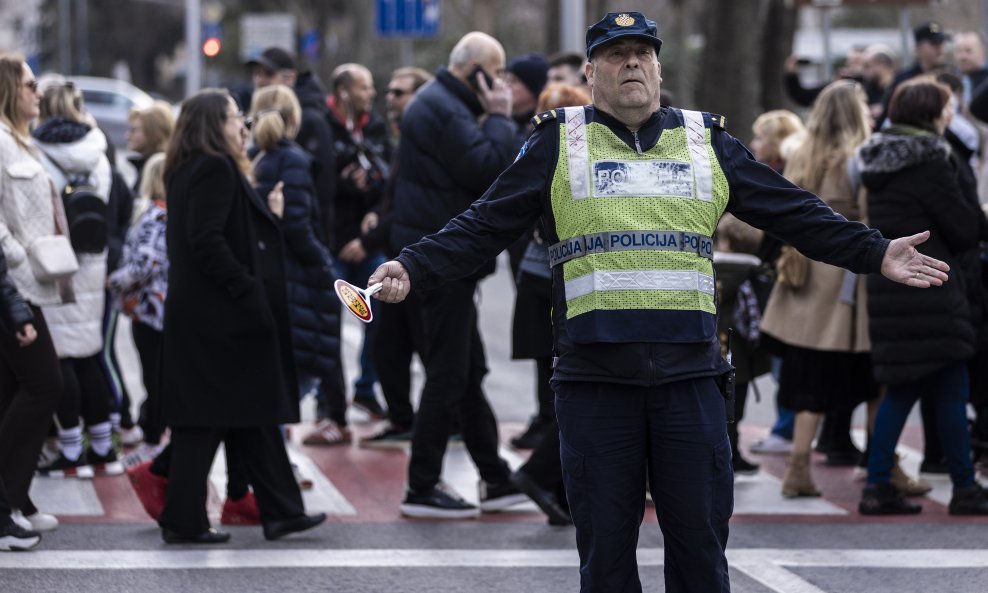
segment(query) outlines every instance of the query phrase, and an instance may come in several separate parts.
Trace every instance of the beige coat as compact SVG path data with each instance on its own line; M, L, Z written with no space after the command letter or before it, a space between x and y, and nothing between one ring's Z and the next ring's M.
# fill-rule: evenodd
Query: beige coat
M816 350L839 352L866 352L870 350L865 283L865 277L854 275L841 268L810 260L806 283L797 290L776 283L770 296L762 322L761 331L789 345ZM816 192L830 207L850 220L864 220L864 189L859 189L856 196L852 196L853 191L845 162L826 172L820 188L806 188ZM853 291L853 305L842 298L842 288L847 296ZM845 288L845 282L855 284L850 291Z
M0 243L9 264L9 273L21 295L29 302L37 306L57 304L61 301L55 282L42 282L36 279L27 258L27 252L32 242L41 237L55 234L51 181L38 155L21 148L15 141L11 131L6 125L0 123Z

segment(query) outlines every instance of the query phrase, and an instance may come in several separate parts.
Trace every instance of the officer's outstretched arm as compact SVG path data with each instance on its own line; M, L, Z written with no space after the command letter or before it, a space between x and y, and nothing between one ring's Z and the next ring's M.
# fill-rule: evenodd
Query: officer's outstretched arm
M383 288L374 295L381 301L389 303L395 303L403 301L411 290L411 282L407 271L403 265L397 261L391 260L380 265L368 279L368 287L377 283L382 283Z

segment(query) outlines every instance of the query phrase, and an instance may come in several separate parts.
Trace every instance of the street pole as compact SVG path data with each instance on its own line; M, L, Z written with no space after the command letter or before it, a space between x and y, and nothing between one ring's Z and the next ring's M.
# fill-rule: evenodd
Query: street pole
M71 75L71 5L70 0L59 0L58 7L58 21L59 41L58 56L59 70L62 75Z
M900 24L901 54L901 65L903 69L908 68L910 51L909 42L912 27L911 24L911 11L909 7L904 7L899 10Z
M201 87L202 71L202 60L200 52L201 38L201 0L185 0L185 29L187 60L187 67L185 85L185 96L189 97L199 91Z
M88 24L89 20L88 0L78 0L77 4L78 10L76 17L77 46L76 53L76 74L86 75L90 74L91 65L90 61L89 46Z
M586 23L586 0L560 0L560 51L582 53L585 47Z
M822 8L823 32L824 70L824 78L825 84L829 84L833 77L833 65L832 34L832 9L829 5Z

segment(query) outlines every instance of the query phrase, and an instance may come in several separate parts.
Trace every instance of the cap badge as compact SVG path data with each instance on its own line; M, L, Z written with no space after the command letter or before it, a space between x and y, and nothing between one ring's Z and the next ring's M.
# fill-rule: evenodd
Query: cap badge
M933 33L940 33L940 27L938 23L930 23L929 28L930 32Z
M619 26L626 27L634 25L635 19L627 14L620 14L615 20L615 24Z

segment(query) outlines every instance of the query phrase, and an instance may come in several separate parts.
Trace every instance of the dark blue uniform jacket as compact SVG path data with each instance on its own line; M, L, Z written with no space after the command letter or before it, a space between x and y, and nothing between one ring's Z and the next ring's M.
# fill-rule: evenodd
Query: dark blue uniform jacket
M543 219L549 245L558 241L550 201L550 187L557 159L560 116L543 123L534 131L519 157L469 209L455 218L440 231L403 250L397 258L409 272L413 290L433 288L445 281L465 277ZM809 257L859 273L878 272L888 243L879 232L838 215L814 195L795 186L769 167L757 162L741 142L711 123L711 116L705 115L716 155L730 185L728 212L790 244ZM557 266L554 271L553 307L554 347L558 358L554 378L558 380L611 382L646 386L721 374L727 369L716 336L704 342L678 342L664 335L663 328L655 327L655 341L575 343L566 332L566 304L562 283L562 266ZM681 126L675 113L663 106L639 129L638 136L643 152L655 145L663 130ZM625 126L607 114L588 106L585 119L606 125L634 151L635 139ZM634 312L629 312L628 323L634 323Z

